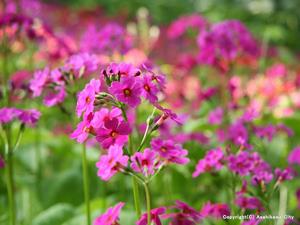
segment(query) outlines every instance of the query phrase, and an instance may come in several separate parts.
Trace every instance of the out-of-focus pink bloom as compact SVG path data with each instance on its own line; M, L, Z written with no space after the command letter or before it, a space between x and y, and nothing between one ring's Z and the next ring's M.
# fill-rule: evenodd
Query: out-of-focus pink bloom
M251 172L252 176L252 178L251 180L253 185L255 185L259 184L263 182L265 184L270 182L273 178L273 176L271 168L269 164L263 160L257 152L255 152L251 155L250 159L252 162L254 166Z
M78 117L80 117L82 113L88 114L92 112L94 108L95 94L100 91L100 84L101 86L100 80L92 79L78 95L77 101L76 112Z
M215 170L220 170L222 167L223 166L221 161L224 157L224 155L220 147L209 151L207 153L203 159L199 160L198 165L197 163L196 169L193 174L193 177L196 177L200 175L201 173L208 172Z
M230 209L228 205L224 203L217 203L213 204L209 202L205 204L204 204L200 212L201 216L204 217L210 217L219 218L223 218L224 215L229 216L230 214Z
M171 207L180 210L179 212L167 214L163 215L163 218L171 218L171 220L170 225L194 225L199 224L199 223L201 219L201 214L196 210L187 204L181 201L178 201L177 199L175 206Z
M249 175L252 170L254 166L252 159L249 153L245 151L243 151L236 155L230 155L228 158L228 166L230 170L240 175L240 176L244 176Z
M268 68L266 72L266 75L272 78L281 77L285 76L287 74L287 70L284 64L278 63L279 64L275 64Z
M107 155L101 155L99 161L95 164L98 169L98 171L97 175L104 181L108 181L112 177L118 172L123 170L127 165L129 157L125 155L123 155L123 150L121 149L123 148L118 145L112 145L108 150L108 151Z
M68 71L72 73L76 78L78 78L84 75L87 75L97 70L99 62L98 58L94 55L93 55L86 53L81 53L73 55L67 60L66 64L62 67L63 72L64 71Z
M295 148L290 152L290 153L288 157L288 160L289 164L296 164L300 165L300 146Z
M27 110L22 110L18 117L21 122L27 125L35 125L36 123L39 119L41 115L41 114L38 110L34 109L31 109Z
M128 135L130 134L131 130L131 129L128 123L124 121L120 121L116 118L111 119L113 120L108 120L104 122L104 127L97 130L97 134L96 138L103 148L107 148L112 145L116 144L120 146L123 146L128 140Z
M209 30L200 32L198 36L197 41L200 50L199 57L199 62L219 67L222 67L221 59L227 62L234 60L239 54L243 54L256 58L259 54L259 49L257 44L252 35L244 25L240 21L234 20L227 20L214 24Z
M287 168L283 170L282 170L278 168L276 168L275 171L275 175L277 179L277 183L278 181L279 183L287 180L292 180L294 177L294 172L291 168Z
M151 211L151 221L153 225L162 225L160 218L160 215L164 214L166 210L166 208L164 207L161 207L153 209ZM140 219L136 222L136 225L147 225L147 213L146 213L142 215Z
M115 107L110 110L106 108L101 108L99 111L95 112L93 119L91 122L91 125L95 128L97 129L103 127L105 122L108 121L113 120L111 119L116 118L120 121L122 120L122 116L121 118L122 113L120 109Z
M120 101L124 103L129 105L131 107L135 107L140 104L141 100L140 98L141 92L141 85L139 81L136 78L132 77L127 77L129 78L123 77L120 82L114 81L109 89L110 92Z
M154 173L154 171L159 165L157 161L157 153L152 150L148 148L146 148L143 153L141 152L137 152L132 156L131 157L131 167L135 172L142 173L146 176L153 175Z
M255 126L254 129L254 133L255 133L257 137L261 138L265 138L269 141L272 141L273 138L276 133L277 130L275 126L271 125L266 125L268 126Z
M33 97L37 97L40 96L44 88L47 83L48 79L49 79L50 71L48 67L44 68L46 69L40 70L34 73L34 77L30 82L29 87L30 89L33 93Z
M243 146L247 145L248 139L248 132L244 125L240 122L237 122L233 124L229 127L228 134L229 138L233 143L237 145L241 145Z
M198 30L196 31L200 31L206 28L208 24L208 22L201 16L197 14L192 14L194 15L183 16L173 22L170 26L167 31L167 34L170 39L174 39L179 37L183 35L188 29L192 28Z
M31 77L31 73L30 72L25 70L20 70L22 71L16 71L18 72L14 73L10 79L11 83L13 89L27 89L28 81Z
M119 223L119 215L122 208L125 204L126 203L121 202L119 203L113 207L109 208L105 213L101 215L97 218L94 220L93 225L118 225Z
M217 107L217 108L210 112L208 116L208 122L211 124L216 125L220 125L222 123L223 119L223 109L221 107Z
M0 123L8 123L12 121L20 115L21 111L19 109L13 108L8 108L4 107L6 108L0 108Z
M186 156L188 153L188 151L182 148L182 146L178 144L176 144L171 140L162 140L158 138L154 138L156 139L152 139L151 144L152 149L157 152L162 159L166 160L166 162L180 164L186 164L190 161L189 160Z
M66 94L65 87L63 86L58 86L53 89L55 90L50 90L45 97L43 102L46 106L50 107L55 105L64 101Z
M298 207L300 210L300 190L299 188L296 192L296 196L298 203Z
M246 197L242 195L238 195L235 200L236 205L243 209L256 210L261 211L263 210L263 206L259 199L254 197Z
M252 218L254 218L247 221L245 221L240 225L259 225L262 220L258 219L255 218L255 216L254 214Z

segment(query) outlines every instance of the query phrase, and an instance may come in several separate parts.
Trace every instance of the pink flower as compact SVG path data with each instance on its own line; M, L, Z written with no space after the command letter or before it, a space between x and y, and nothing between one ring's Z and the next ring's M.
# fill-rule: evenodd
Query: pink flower
M210 112L208 116L208 122L211 124L216 125L220 125L222 123L223 119L223 109L221 107L217 107L217 108Z
M198 31L200 31L206 28L208 24L207 20L201 16L196 14L191 14L193 15L183 16L173 22L170 26L167 31L167 34L170 39L174 39L179 37L185 33L189 28L193 28L197 30Z
M110 110L106 108L101 108L99 111L95 112L94 116L91 122L91 125L95 128L97 129L103 127L105 122L108 121L113 120L111 119L116 118L120 121L122 120L122 116L121 118L122 113L120 109L115 107Z
M111 119L113 120L108 120L104 122L104 127L97 130L97 134L96 138L99 143L100 141L102 148L107 148L112 145L116 144L122 146L128 141L128 135L130 134L131 130L131 129L128 123L124 121L120 121L116 118Z
M68 60L62 69L64 71L68 71L72 72L75 76L77 78L81 77L82 76L93 72L97 70L99 62L97 61L99 61L96 55L92 55L87 53L80 53L78 54L72 55Z
M54 88L54 91L51 91L45 96L44 101L43 101L46 106L50 107L63 102L65 98L66 94L65 87L63 86L58 86Z
M171 140L162 140L158 138L156 138L151 141L151 145L152 149L158 153L162 159L166 160L167 162L179 164L187 164L189 161L189 159L185 157L188 153L188 151L182 148L182 146L178 144L176 144Z
M94 108L95 94L100 91L100 84L101 86L100 80L92 79L78 95L76 110L77 116L80 117L83 112L87 114L94 111L93 110Z
M21 112L18 117L21 122L27 125L32 125L36 124L36 123L39 119L41 114L38 110L34 109L30 109L28 110L21 110Z
M199 160L198 165L197 163L196 169L193 174L193 177L196 177L205 172L209 172L213 170L220 170L222 167L223 166L221 161L224 157L224 155L220 147L209 151L207 153L204 158L204 159Z
M264 210L262 204L258 198L252 197L246 197L240 194L240 196L239 194L235 200L236 205L243 209L256 210L260 211Z
M77 127L70 136L71 139L75 139L78 141L76 142L83 143L88 137L90 133L95 134L95 129L91 125L91 121L93 117L93 113L88 114L90 115L85 115L83 121L80 122L77 126Z
M234 144L239 145L243 145L243 146L247 145L248 137L248 132L244 125L240 122L235 122L237 123L233 124L229 127L228 134L230 140L233 141Z
M120 101L126 104L127 104L131 107L135 107L140 104L141 100L140 98L141 90L141 85L139 81L136 78L132 77L123 77L120 82L114 81L109 89L110 92Z
M267 69L266 74L267 76L273 78L280 77L284 77L287 73L287 69L284 64L278 63L273 65Z
M200 212L201 216L206 217L223 218L223 215L229 216L230 214L230 209L228 205L223 203L219 203L213 204L209 202L205 204L204 205Z
M275 175L277 179L278 182L282 182L286 180L292 180L294 177L294 172L291 168L287 168L283 170L282 170L278 168L276 168L275 171Z
M125 204L126 203L121 202L119 203L113 207L109 208L105 213L101 215L97 218L94 220L93 225L117 225L119 220L119 215L122 208Z
M171 207L180 210L179 212L167 214L163 215L163 218L170 218L172 219L170 223L170 225L194 225L199 224L199 223L201 219L201 214L196 210L187 204L181 201L177 200L175 206Z
M254 133L255 133L257 137L262 138L267 138L268 141L272 141L273 138L277 131L277 128L275 126L271 125L266 125L268 126L258 126L254 127Z
M102 155L99 160L96 164L97 169L98 167L98 171L97 175L104 181L108 181L112 177L118 172L123 170L123 168L127 167L127 165L129 157L124 155L123 156L123 152L122 147L121 147L117 145L112 145L108 150L108 151L107 155Z
M158 208L152 209L151 212L151 221L153 225L162 225L161 221L159 216L165 213L166 209L165 207L160 207ZM147 213L146 213L142 215L140 219L136 222L136 225L147 225Z
M0 108L0 123L8 123L12 121L17 117L20 115L21 111L19 109L13 108L8 108L4 107L6 108Z
M229 169L238 174L241 176L244 176L249 175L252 170L254 166L253 161L249 153L244 151L242 152L241 152L236 155L230 155L228 158L228 165Z
M150 101L152 103L157 102L158 98L157 97L158 90L157 86L153 83L153 80L151 76L149 75L144 75L142 78L141 82L142 88L142 96L146 99Z
M46 67L45 69L41 70L38 71L34 73L34 77L33 78L30 82L29 87L32 92L34 97L37 97L41 95L43 89L47 83L47 82L49 78L50 71L49 68Z
M300 146L299 146L295 148L290 152L290 153L288 157L288 160L289 164L296 164L300 165Z
M157 157L156 152L148 148L146 149L145 149L143 153L141 152L137 152L132 156L131 157L131 162L132 160L131 166L134 171L139 173L143 173L146 176L152 175L154 174L154 170L159 166L157 163Z
M251 217L254 218L247 221L245 221L240 225L256 225L261 224L259 223L263 220L256 219L254 214L253 216L255 217Z

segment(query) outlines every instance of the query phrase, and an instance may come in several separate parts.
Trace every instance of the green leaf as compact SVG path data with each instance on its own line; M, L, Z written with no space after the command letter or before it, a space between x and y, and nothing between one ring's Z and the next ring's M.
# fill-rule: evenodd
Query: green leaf
M74 216L74 209L71 205L62 203L61 204L57 204L40 213L33 221L32 225L60 225L67 220Z

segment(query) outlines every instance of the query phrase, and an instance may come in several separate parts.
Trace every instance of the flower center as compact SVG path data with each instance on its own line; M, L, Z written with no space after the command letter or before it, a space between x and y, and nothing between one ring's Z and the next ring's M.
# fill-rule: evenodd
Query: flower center
M167 152L167 149L164 147L162 147L159 149L163 152Z
M116 137L118 133L116 131L112 131L110 134L111 137L115 138Z
M146 84L145 83L144 88L148 93L150 90L150 88L148 84Z
M126 97L131 96L131 90L128 88L127 88L123 90L123 92Z
M87 102L85 103L90 103L91 101L90 97L88 95L85 100Z

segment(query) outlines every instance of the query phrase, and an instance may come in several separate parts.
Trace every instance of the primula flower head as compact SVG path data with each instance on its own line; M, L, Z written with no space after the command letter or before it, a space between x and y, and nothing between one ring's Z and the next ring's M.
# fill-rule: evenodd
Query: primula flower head
M160 219L160 215L164 214L166 210L166 208L164 207L160 207L158 208L152 209L151 212L151 221L153 225L162 225L162 223ZM147 213L146 213L142 215L140 219L136 222L136 225L147 225Z
M210 217L219 218L223 218L224 215L229 216L230 214L230 209L228 205L224 203L217 203L213 204L209 202L205 203L207 204L204 204L200 212L201 216L204 217Z
M300 165L300 146L299 146L295 148L290 152L290 153L288 157L288 160L289 164L296 164Z
M113 120L108 120L104 121L104 124L103 128L98 129L96 138L103 148L107 148L112 145L116 144L120 146L123 146L128 140L128 135L130 134L131 130L131 129L128 123L124 121L120 121L116 118L111 119Z
M241 176L244 176L249 175L254 166L252 159L249 153L245 151L244 151L242 152L241 152L236 155L230 155L228 158L228 165L229 169L238 174Z
M220 170L222 167L223 166L221 161L222 161L224 157L224 153L222 152L221 148L217 148L209 151L207 153L203 159L199 160L198 165L197 163L196 169L193 174L193 177L196 177L205 172L209 172L213 170Z
M141 100L140 98L141 92L141 85L139 81L136 78L132 77L124 77L126 78L122 78L120 82L116 81L114 81L109 89L110 93L112 93L119 101L129 105L131 107L135 107L140 104Z
M41 114L38 110L34 109L31 109L27 110L22 110L19 115L18 117L21 122L27 125L32 125L36 124L36 123L39 119L41 115Z
M93 112L94 108L95 94L100 91L100 84L101 86L100 80L92 79L78 95L78 97L76 109L77 116L80 117L82 113L84 113L88 114L92 112Z
M116 145L112 145L108 150L107 154L105 155L100 156L100 160L96 163L96 167L98 168L98 175L103 181L107 181L118 172L123 170L127 165L129 159L128 156L123 155L123 151L121 146Z
M97 218L94 220L93 225L119 225L119 215L122 208L125 204L126 203L121 202L119 203L113 207L109 208L105 213L101 215Z
M158 91L159 91L156 85L156 84L153 83L152 77L148 75L144 75L141 80L142 91L142 95L145 99L149 100L149 102L153 103L157 101L158 100L157 95Z
M89 114L84 115L83 121L82 121L78 124L76 128L70 136L71 139L75 139L78 141L76 142L82 143L86 141L90 133L95 135L95 130L91 123L93 117L93 113L89 113Z
M36 124L36 123L39 119L41 114L38 110L34 109L25 110L21 109L13 108L0 108L0 123L7 124L5 123L9 123L15 120L16 119L25 124L26 125L31 126Z
M208 116L208 122L211 124L216 125L220 125L222 123L223 119L223 109L221 107L217 107L217 108L210 112Z
M255 197L246 197L242 195L238 195L235 200L235 202L240 208L245 209L253 210L264 211L263 206L259 199Z
M37 97L40 96L44 88L47 83L48 79L49 79L50 71L48 67L44 68L46 69L40 70L34 73L34 77L31 81L29 85L30 90L33 92L33 97Z
M99 111L95 112L94 116L91 122L91 125L95 128L97 129L103 127L105 122L108 121L113 120L111 119L116 118L120 121L122 120L122 116L121 118L122 113L120 109L115 107L110 110L106 108L101 108Z
M131 168L136 172L142 173L146 176L153 175L156 168L158 168L159 165L157 161L157 153L152 150L148 148L147 148L143 151L145 152L137 152L132 156L131 157Z
M189 160L186 156L188 154L187 150L183 149L181 145L177 144L176 144L171 140L164 140L157 138L156 138L151 141L151 146L153 150L157 152L162 159L166 160L166 162L178 164L186 164L190 161Z

